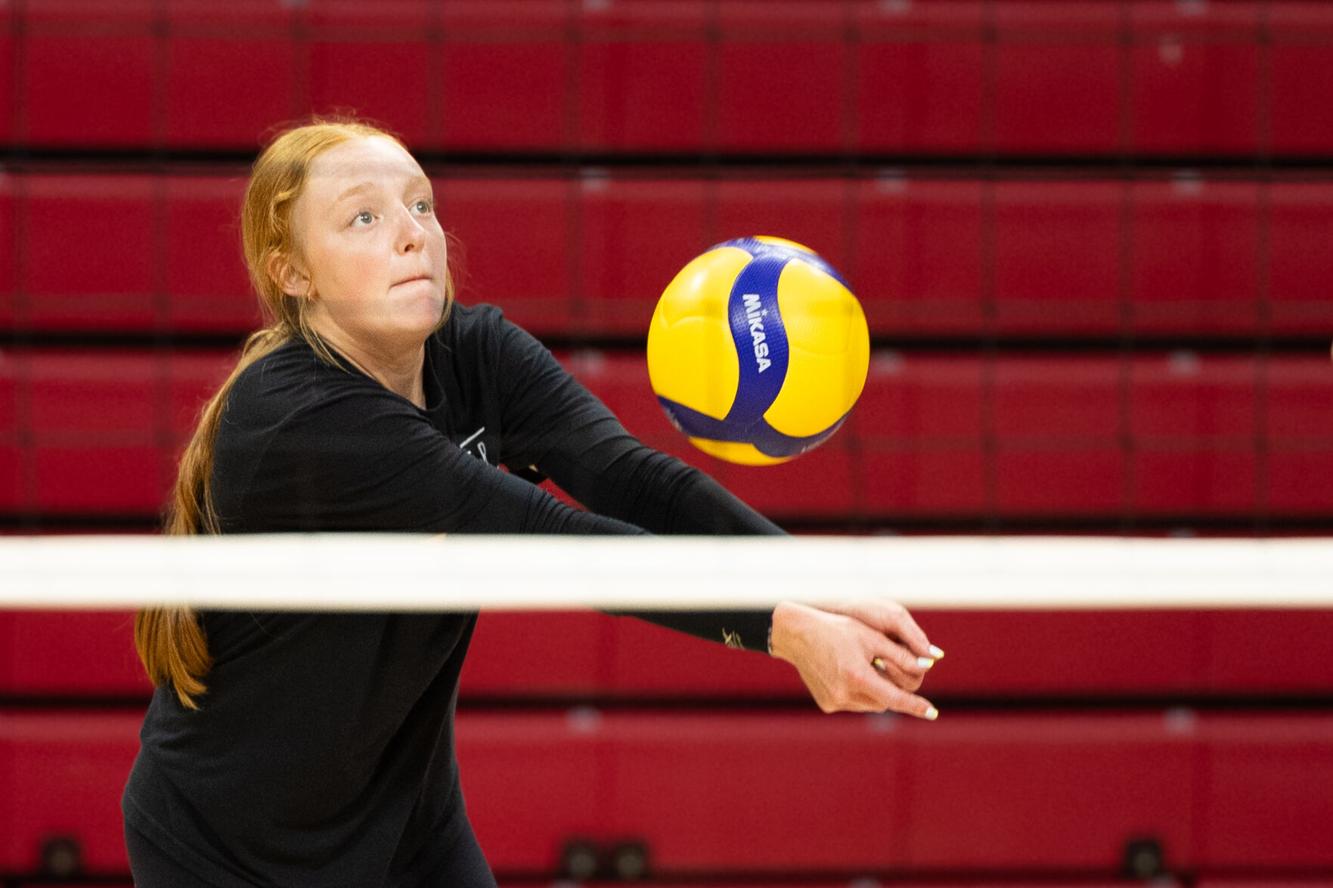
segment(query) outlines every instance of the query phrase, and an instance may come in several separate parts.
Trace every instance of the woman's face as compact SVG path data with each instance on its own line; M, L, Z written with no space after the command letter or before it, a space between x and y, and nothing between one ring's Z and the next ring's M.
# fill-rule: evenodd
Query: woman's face
M447 250L444 232L435 216L432 186L413 157L391 140L380 137L365 137L343 142L319 155L311 164L306 182L292 209L297 256L283 288L294 295L315 294L306 314L311 327L337 344L351 340L367 351L386 354L418 348L438 323L445 305Z

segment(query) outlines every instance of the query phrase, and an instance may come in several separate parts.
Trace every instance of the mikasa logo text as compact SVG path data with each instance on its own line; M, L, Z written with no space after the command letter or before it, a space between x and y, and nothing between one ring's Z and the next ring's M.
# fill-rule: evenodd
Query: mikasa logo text
M759 374L771 366L771 361L767 358L769 351L763 324L763 316L765 312L761 309L760 298L758 294L743 294L743 298Z

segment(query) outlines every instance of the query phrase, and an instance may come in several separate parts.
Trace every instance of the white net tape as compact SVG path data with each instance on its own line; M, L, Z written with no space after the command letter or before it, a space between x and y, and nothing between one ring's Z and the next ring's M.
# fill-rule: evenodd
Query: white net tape
M652 538L282 534L217 537L104 536L0 538L0 609L122 609L178 603L206 609L428 611L495 609L576 609L702 610L771 606L782 599L818 604L851 596L882 595L915 609L1250 608L1333 607L1333 539L1234 540L1014 537L958 538L773 537L769 538Z

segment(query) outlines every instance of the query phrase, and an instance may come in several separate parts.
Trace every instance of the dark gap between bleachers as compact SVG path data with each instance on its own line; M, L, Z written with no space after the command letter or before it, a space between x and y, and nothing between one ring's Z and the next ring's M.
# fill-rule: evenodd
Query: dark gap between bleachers
M1102 536L1161 535L1183 537L1202 535L1247 538L1271 536L1326 535L1333 530L1333 516L1180 515L1176 516L1079 516L1003 517L980 515L931 517L891 515L825 519L774 514L773 520L792 534L891 535L1047 535L1067 533ZM0 513L0 533L154 533L160 528L161 516L144 514Z
M1185 711L1211 713L1333 708L1333 694L1251 693L1234 695L1218 694L1077 694L979 695L929 694L942 713L1010 713L1033 714L1049 712ZM632 696L500 696L468 695L465 690L459 701L459 711L496 713L544 711L549 714L580 707L616 712L640 710L664 711L787 712L817 712L809 697L706 697L639 693ZM859 717L870 713L838 713L840 717Z
M415 149L413 154L428 172L442 168L515 168L529 173L534 167L597 168L628 170L669 167L692 171L739 171L748 168L769 172L797 167L804 171L843 175L889 167L912 171L966 170L990 174L1054 172L1121 176L1144 170L1169 171L1192 169L1250 175L1275 171L1326 176L1333 171L1333 155L1311 154L1136 154L902 153L791 153L647 152L499 151ZM0 164L19 170L70 165L129 171L151 171L171 167L249 166L258 150L134 148L8 144L0 147Z
M1150 693L1135 694L1090 692L1085 694L976 695L940 693L929 696L944 714L999 713L1028 715L1063 712L1172 712L1213 714L1333 709L1333 693L1251 692L1240 694L1208 693L1180 694ZM556 714L574 709L623 713L639 711L657 714L675 712L817 713L809 697L797 696L703 696L658 693L571 695L502 695L468 694L465 689L458 702L459 713L496 714ZM140 711L149 704L149 695L117 694L5 693L0 695L0 710L61 711L74 708L107 712ZM838 717L860 717L874 713L838 713Z
M1322 357L1328 353L1330 336L1262 336L1221 335L1173 336L1154 334L1126 334L1117 336L1046 336L996 335L948 336L874 335L871 339L871 350L930 353L987 352L1004 351L1051 354L1073 351L1096 354L1119 353L1131 348L1147 351L1188 351L1202 354L1263 353L1290 355L1316 354ZM69 329L58 331L26 330L0 330L0 339L10 347L33 348L139 349L148 348L211 350L239 349L250 330L225 333L82 331ZM641 351L646 347L644 338L608 335L538 334L538 338L551 350Z

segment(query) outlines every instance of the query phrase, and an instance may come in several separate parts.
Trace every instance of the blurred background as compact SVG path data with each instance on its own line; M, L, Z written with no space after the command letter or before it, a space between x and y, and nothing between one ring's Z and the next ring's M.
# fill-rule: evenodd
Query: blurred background
M15 534L156 532L181 446L259 315L240 259L238 209L248 166L267 136L311 113L359 113L400 133L434 181L441 221L462 246L453 259L462 302L492 302L539 337L646 442L699 466L794 533L1250 536L1333 535L1333 248L1333 4L1319 2L770 0L0 0L0 532ZM932 726L888 716L820 715L790 667L635 622L591 613L482 615L464 676L458 730L468 811L503 887L565 879L718 886L1085 885L1144 880L1205 888L1289 888L1333 883L1333 613L1200 611L916 614L946 656L925 686L943 716ZM818 450L780 468L731 467L696 452L667 424L648 385L643 342L656 297L679 268L712 243L750 234L782 235L818 250L849 279L869 317L874 349L867 389L844 429ZM118 804L148 692L131 648L131 613L0 613L0 886L128 884Z

